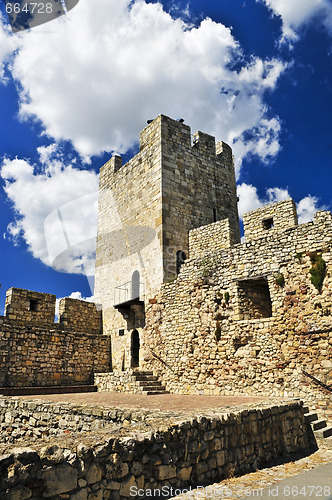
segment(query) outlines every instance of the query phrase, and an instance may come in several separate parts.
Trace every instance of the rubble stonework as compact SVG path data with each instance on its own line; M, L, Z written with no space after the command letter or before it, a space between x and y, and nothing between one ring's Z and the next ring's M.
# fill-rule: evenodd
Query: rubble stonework
M303 373L303 369L330 387L332 383L332 274L332 218L330 212L318 212L312 222L282 230L268 229L259 239L246 241L227 250L209 253L208 248L204 258L189 260L183 265L176 281L162 286L160 292L146 305L146 323L141 367L145 370L153 370L166 384L167 389L175 393L216 395L249 394L300 397L332 418L331 392L316 384ZM321 293L311 283L311 254L320 254L327 265ZM284 285L277 285L277 277L283 275ZM287 200L278 206L289 205Z
M152 418L147 411L133 412L123 409L95 409L87 406L81 409L67 404L61 420L59 405L52 405L39 402L11 401L0 399L0 419L2 428L18 426L25 422L30 431L36 434L34 448L16 448L1 456L0 463L1 480L0 485L0 498L51 498L85 499L90 498L121 500L146 497L158 497L155 489L167 488L182 489L210 484L231 475L252 471L263 465L271 464L279 456L289 457L296 452L308 452L310 442L301 404L297 402L288 402L251 408L229 410L223 413L216 411L203 411L199 417L192 415L188 416L157 412ZM56 426L54 431L75 430L75 419L82 415L81 426L94 431L99 427L107 430L107 435L99 433L99 443L85 444L86 436L75 435L75 440L66 447L57 446L59 437L55 433L51 443L44 443L37 432L45 427L45 414L58 416L50 422ZM119 426L113 426L113 434L109 427L111 421L127 423L124 438L119 432ZM159 423L153 425L153 417Z

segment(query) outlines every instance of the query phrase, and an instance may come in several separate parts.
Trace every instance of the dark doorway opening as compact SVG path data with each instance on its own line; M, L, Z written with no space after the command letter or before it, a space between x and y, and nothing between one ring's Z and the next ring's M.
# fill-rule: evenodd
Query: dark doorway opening
M136 368L139 367L139 359L140 343L139 332L135 329L132 333L132 343L131 347L132 355L132 368Z

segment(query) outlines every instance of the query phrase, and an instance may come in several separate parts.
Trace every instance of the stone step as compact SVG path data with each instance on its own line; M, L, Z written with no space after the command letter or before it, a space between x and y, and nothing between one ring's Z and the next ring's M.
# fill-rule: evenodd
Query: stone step
M306 413L304 416L307 423L310 423L316 420L318 420L318 416L317 413L313 412L311 413Z
M152 376L142 375L135 375L135 380L138 381L158 381L158 378L156 376L150 375Z
M151 371L134 371L133 374L135 376L142 376L140 375L149 376L153 376L153 372Z
M138 385L143 388L150 389L156 388L157 389L161 389L162 387L161 383L159 382L139 382Z
M148 395L158 395L169 394L169 391L167 391L164 389L157 391L156 390L150 391L143 391L143 394Z
M310 413L310 410L308 406L304 405L303 408L304 415L305 414Z
M311 425L314 431L317 430L321 429L327 426L326 421L321 419L322 420L316 420L312 422L311 421Z
M322 438L327 438L331 436L332 436L332 426L326 426L325 428L318 430L314 431L315 437Z

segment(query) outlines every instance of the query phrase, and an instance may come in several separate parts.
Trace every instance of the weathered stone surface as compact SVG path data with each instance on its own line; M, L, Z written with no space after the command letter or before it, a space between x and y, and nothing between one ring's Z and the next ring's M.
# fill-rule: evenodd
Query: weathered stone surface
M137 483L134 477L135 476L128 476L130 477L121 483L120 491L120 495L124 497L131 497L133 496L131 488L137 488Z
M88 484L92 484L96 483L100 481L102 477L102 471L100 467L96 464L91 464L91 465L88 469L86 475L86 479Z
M13 488L10 489L9 494L8 496L9 500L26 500L32 497L32 491L27 487L18 485Z
M49 467L39 473L39 477L44 480L45 490L43 496L47 498L63 493L65 493L75 489L77 486L77 478L78 474L76 470L67 464L63 464L61 465L57 465L53 467Z

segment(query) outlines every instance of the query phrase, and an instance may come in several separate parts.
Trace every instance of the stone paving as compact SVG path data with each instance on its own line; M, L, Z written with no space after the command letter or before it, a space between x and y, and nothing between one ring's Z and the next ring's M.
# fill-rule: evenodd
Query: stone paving
M124 408L170 410L182 412L207 409L226 408L245 405L280 400L281 402L284 398L272 398L248 396L218 396L184 395L177 394L151 395L150 396L107 392L99 392L95 393L55 394L50 395L26 396L19 396L23 399L40 400L54 402L67 402L79 404L90 404L98 406L117 408Z

